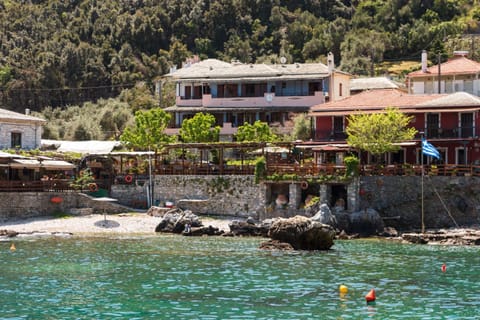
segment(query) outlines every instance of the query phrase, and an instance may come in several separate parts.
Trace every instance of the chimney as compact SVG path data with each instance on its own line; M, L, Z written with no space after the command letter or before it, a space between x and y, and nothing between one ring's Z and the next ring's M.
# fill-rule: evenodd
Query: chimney
M30 110L31 109L27 108L25 110L25 115L30 115Z
M421 56L421 66L422 72L426 73L427 71L427 51L425 50L423 50Z
M331 73L333 71L334 67L334 57L332 52L329 52L327 56L327 64L329 73Z

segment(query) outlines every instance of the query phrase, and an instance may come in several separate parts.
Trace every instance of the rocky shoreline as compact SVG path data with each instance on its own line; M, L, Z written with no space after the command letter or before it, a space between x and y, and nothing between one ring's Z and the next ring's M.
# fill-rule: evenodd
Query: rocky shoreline
M185 223L177 225L175 232L165 224L164 213L158 214L151 211L144 213L130 213L110 215L100 215L96 214L81 216L73 216L60 218L48 217L0 221L0 239L5 241L13 238L37 236L54 236L58 237L121 234L154 234L158 232L167 232L182 234L186 236L248 236L269 237L269 231L275 219L259 222L252 219L241 219L230 217L195 216L198 221L188 226L188 232L185 232ZM444 245L480 245L480 228L475 227L450 229L430 230L423 232L407 232L401 233L391 228L386 227L374 234L366 235L358 233L349 233L335 229L334 239L354 239L374 236L392 240L415 244ZM275 248L283 250L292 248L279 239L272 238L269 242L261 244L263 248ZM160 230L163 222L167 230ZM297 223L305 224L303 220Z

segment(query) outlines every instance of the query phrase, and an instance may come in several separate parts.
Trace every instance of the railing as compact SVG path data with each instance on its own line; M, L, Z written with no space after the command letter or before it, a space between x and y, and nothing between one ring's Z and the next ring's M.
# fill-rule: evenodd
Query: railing
M268 165L266 173L269 176L277 175L281 178L288 179L288 177L312 177L325 175L344 176L346 171L346 167L341 165L323 164L319 165L310 163L308 164L284 164ZM8 181L4 180L0 182L0 192L65 192L80 191L87 192L91 191L88 186L81 190L73 188L70 180L26 181L19 181L15 180ZM254 166L250 165L243 166L225 166L221 171L218 167L208 166L173 168L175 166L166 166L165 171L157 170L154 175L165 175L169 174L178 175L254 175ZM397 164L399 165L361 165L358 169L359 175L364 176L418 176L422 175L422 165ZM480 166L470 165L461 165L448 164L444 165L423 165L424 175L432 176L436 175L441 176L480 176ZM113 183L118 184L146 183L149 179L148 175L125 174L123 175L117 175ZM109 189L109 182L102 180L96 180L95 182L98 188Z
M308 107L312 105L323 103L325 99L322 91L317 91L312 95L279 96L272 93L265 93L261 96L257 97L248 97L244 96L238 97L215 97L210 94L204 94L201 99L183 99L179 97L176 98L176 106L192 106L215 107L265 107L278 106L301 107Z
M419 139L422 137L420 132L425 132L425 138L429 139L433 139L452 138L458 139L475 137L476 135L475 131L476 131L475 127L469 127L463 126L465 127L439 128L425 128L424 130L420 129L415 138ZM346 132L342 131L332 131L330 132L322 132L316 136L316 141L339 140L344 141L347 136Z
M222 167L218 165L209 165L181 164L177 164L159 165L153 170L152 174L157 175L250 175L254 174L254 165L225 165ZM148 180L148 175L142 174L124 174L116 176L115 181L116 184L128 184L138 180Z
M278 175L294 175L298 177L307 176L332 175L344 175L346 171L346 167L342 165L322 164L318 165L314 164L307 164L303 165L295 164L277 164L275 165L268 165L267 170L267 176ZM422 175L422 165L396 164L398 165L360 165L358 169L359 175L364 176L391 176ZM480 166L470 165L462 165L447 164L443 165L423 165L424 175L453 176L480 176Z
M20 181L14 180L6 181L2 180L4 181L0 181L0 192L70 192L74 190L70 185L70 180L59 180L37 181Z

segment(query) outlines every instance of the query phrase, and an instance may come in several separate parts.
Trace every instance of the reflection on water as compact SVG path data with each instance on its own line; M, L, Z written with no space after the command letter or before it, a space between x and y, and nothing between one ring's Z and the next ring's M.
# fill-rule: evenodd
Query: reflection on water
M257 249L262 238L224 238L220 237L198 238L162 235L145 237L87 238L56 239L50 238L16 241L16 251L10 251L11 242L0 242L0 318L24 318L85 319L98 318L139 319L190 318L213 319L365 319L422 319L426 318L451 319L474 319L480 307L480 273L479 248L406 245L373 240L337 241L332 250L325 252L281 252L261 251ZM374 304L366 304L365 295L374 287L377 298ZM349 288L347 293L339 293L340 283ZM443 273L441 267L444 262L449 267Z

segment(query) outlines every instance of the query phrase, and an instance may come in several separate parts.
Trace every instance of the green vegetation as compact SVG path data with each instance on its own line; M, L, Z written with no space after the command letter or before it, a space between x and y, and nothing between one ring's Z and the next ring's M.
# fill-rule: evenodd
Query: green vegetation
M298 140L307 141L311 138L312 131L311 118L308 117L307 114L298 114L293 120L293 130L291 136L292 141Z
M167 144L173 142L174 137L170 136L165 133L165 129L170 121L171 115L159 108L155 108L147 111L137 111L135 115L135 125L126 128L122 135L120 136L120 140L125 143L131 148L143 150L151 150L156 152L162 149Z
M266 172L266 159L263 157L258 157L255 164L254 177L254 182L258 184L261 180L265 178Z
M358 158L358 157L351 155L353 156L348 156L344 158L344 162L346 167L346 171L345 175L348 177L349 176L358 176L359 174L359 167L360 161Z
M92 173L89 169L85 169L87 170L80 171L79 174L74 181L70 183L70 186L75 189L83 191L84 190L88 189L89 185L93 183L94 183L95 179Z
M308 202L309 203L305 205L305 208L307 208L311 207L315 205L320 201L320 197L316 196L315 196Z
M257 163L257 159L248 159L238 160L230 159L226 161L226 164L229 166L233 166L250 165L254 165Z
M434 60L438 51L444 57L455 50L476 50L471 55L480 56L480 39L463 36L479 32L480 10L474 1L459 0L410 1L388 0L339 1L246 0L230 1L220 0L202 1L184 0L104 1L76 0L14 1L0 0L0 100L5 108L21 112L25 107L37 112L49 107L81 106L84 102L117 97L125 88L132 88L137 82L144 82L149 91L153 92L153 83L158 76L167 73L173 65L180 67L185 58L195 54L203 58L216 58L226 61L237 59L246 63L254 62L277 63L282 55L290 62L325 61L326 53L332 52L338 65L345 71L363 74L384 74L386 70L379 67L383 61L419 60L422 48L428 50ZM172 90L163 90L164 95L160 100L163 108L172 104Z
M272 131L268 124L259 120L256 120L253 125L246 122L241 126L238 129L237 133L235 137L237 141L242 142L272 142L278 140L278 137Z
M218 142L219 138L220 128L219 126L215 126L215 118L212 114L204 113L200 112L195 114L195 116L189 119L184 120L181 127L180 132L180 137L182 141L187 143L194 142L199 143Z
M397 143L407 140L413 139L417 131L415 128L408 126L413 117L402 113L395 108L387 108L384 113L360 114L353 114L348 117L348 126L346 127L347 139L347 143L351 146L358 149L370 152L374 155L380 155L389 152L396 152L401 148Z

